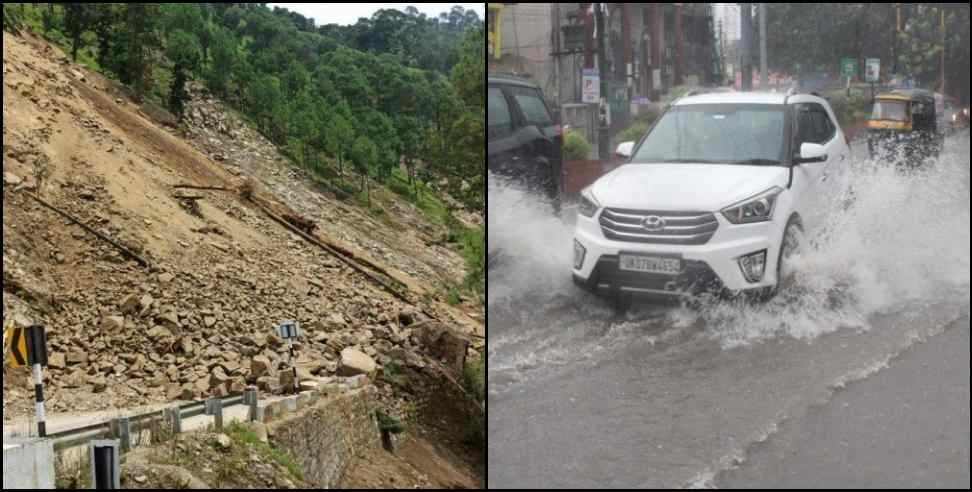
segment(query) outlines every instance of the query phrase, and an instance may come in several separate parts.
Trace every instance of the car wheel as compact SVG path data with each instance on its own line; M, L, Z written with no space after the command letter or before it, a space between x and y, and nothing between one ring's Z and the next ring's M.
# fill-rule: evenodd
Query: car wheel
M617 315L624 314L629 311L633 303L632 295L628 293L616 291L610 295L610 300Z
M777 274L777 283L774 294L792 287L795 282L795 275L791 267L791 259L799 252L801 244L802 227L798 219L794 216L790 220L787 225L781 245L778 261Z

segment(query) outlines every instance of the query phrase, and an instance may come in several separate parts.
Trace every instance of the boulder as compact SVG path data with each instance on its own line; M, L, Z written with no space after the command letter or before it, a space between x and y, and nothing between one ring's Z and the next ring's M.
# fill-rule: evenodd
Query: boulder
M67 354L66 361L69 365L84 364L88 363L88 354L85 352L79 351L75 351Z
M16 186L22 183L24 181L20 177L11 173L6 173L6 171L3 175L3 182L12 186Z
M210 373L209 386L210 388L214 388L218 386L224 386L230 379L224 371L222 367L218 366Z
M341 358L340 367L338 371L338 375L348 377L362 374L369 375L374 373L377 369L377 364L371 357L360 351L352 348L347 348L341 351Z
M165 327L161 326L156 326L147 333L148 337L152 339L157 341L161 339L168 338L172 336L172 332Z
M232 446L232 441L227 435L223 434L218 434L215 439L215 444L218 449L225 450L229 450Z
M123 316L107 316L102 319L102 321L100 325L103 330L108 330L112 332L121 331L124 327L124 323L125 321Z
M272 365L268 357L261 355L252 358L250 375L252 378L257 380L272 373Z
M57 369L62 369L66 367L66 359L65 354L61 353L52 353L48 360L48 364L50 368Z
M122 300L120 304L120 308L122 313L128 315L132 315L137 313L139 309L140 305L140 300L137 295L133 294L126 297Z
M437 360L444 361L446 366L457 375L464 374L465 362L470 343L469 339L453 330L444 324L436 321L426 321L413 326L414 331L423 347Z

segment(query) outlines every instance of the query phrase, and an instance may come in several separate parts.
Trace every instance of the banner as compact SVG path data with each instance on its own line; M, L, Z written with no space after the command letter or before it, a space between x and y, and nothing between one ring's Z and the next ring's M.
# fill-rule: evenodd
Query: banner
M593 69L583 69L582 90L582 103L594 104L600 102L600 81L598 71Z
M880 76L880 59L876 58L868 58L866 61L866 82L871 83L875 83L879 82Z

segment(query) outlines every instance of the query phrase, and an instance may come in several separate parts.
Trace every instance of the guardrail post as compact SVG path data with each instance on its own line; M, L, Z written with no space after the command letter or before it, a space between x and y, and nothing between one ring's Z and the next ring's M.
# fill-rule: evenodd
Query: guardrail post
M214 416L215 428L217 432L222 432L223 428L223 401L218 398L212 398L206 401L206 414L209 415Z
M131 425L129 417L121 417L110 421L110 428L112 436L119 441L121 453L128 453L131 449Z
M243 397L243 404L249 406L248 419L250 422L254 422L258 421L258 404L259 398L257 388L251 386L246 388Z
M109 441L92 441L90 445L90 453L92 485L91 488L95 490L100 489L121 489L120 482L120 465L119 440L111 440Z
M174 434L179 434L182 432L181 417L181 408L176 406L167 409L164 411L165 417L166 422L171 425L171 429Z

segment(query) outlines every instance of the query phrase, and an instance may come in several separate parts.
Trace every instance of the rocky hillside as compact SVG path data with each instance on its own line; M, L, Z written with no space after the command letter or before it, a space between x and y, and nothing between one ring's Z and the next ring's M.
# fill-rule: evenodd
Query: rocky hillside
M339 377L395 362L414 370L437 365L411 325L429 315L465 333L483 335L483 325L475 310L454 309L437 299L442 281L459 282L465 274L461 255L434 244L437 229L406 203L393 207L386 222L377 222L364 211L323 194L282 159L273 147L212 101L199 96L190 111L188 131L163 126L165 118L132 102L115 83L70 63L63 53L27 33L22 37L3 33L3 314L22 324L39 321L48 327L50 358L48 405L53 412L78 412L239 392L245 384L256 384L273 393L289 383L282 343L271 331L283 319L301 320L306 336L299 348L301 380ZM23 373L8 370L4 382L5 418L31 413L32 398ZM276 221L247 196L254 196L278 214L302 217L315 223L319 241L336 246L344 256L325 251ZM370 280L385 273L404 294L397 296ZM66 218L72 217L133 253L127 254ZM220 188L216 190L186 189L177 185ZM382 389L390 400L394 390L388 385Z

